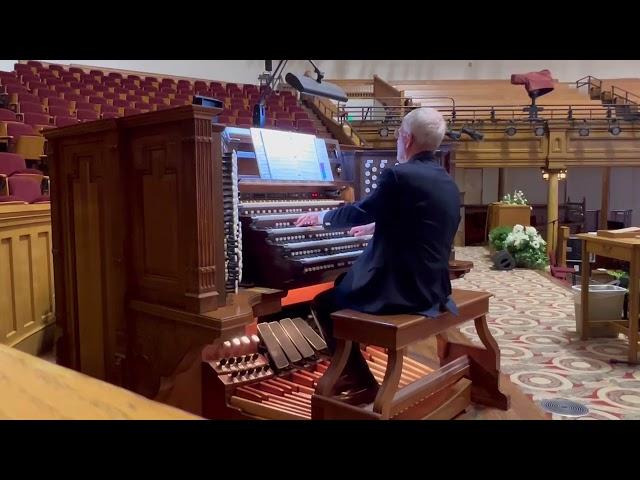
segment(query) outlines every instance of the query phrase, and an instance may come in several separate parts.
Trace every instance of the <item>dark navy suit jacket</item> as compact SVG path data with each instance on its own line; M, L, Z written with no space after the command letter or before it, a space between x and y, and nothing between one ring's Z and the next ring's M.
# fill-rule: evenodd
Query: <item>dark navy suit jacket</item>
M334 293L336 306L374 314L420 313L431 317L445 309L458 313L450 297L451 289L448 264L452 245L460 220L460 198L457 186L451 176L434 161L433 153L425 151L415 155L406 163L383 169L377 181L378 187L363 200L326 213L323 220L323 226L338 228L376 223L374 235L362 254L337 284Z

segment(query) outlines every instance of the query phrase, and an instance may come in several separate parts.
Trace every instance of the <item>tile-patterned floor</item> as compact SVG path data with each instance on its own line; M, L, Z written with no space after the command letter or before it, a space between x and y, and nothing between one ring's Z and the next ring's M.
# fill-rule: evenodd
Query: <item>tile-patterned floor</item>
M463 278L451 283L458 288L489 291L494 295L490 303L489 326L500 347L502 372L510 376L511 381L537 402L546 398L563 398L577 401L589 407L590 413L585 419L640 419L640 367L608 363L609 358L625 360L628 345L626 337L593 339L582 342L576 332L573 293L532 270L494 271L485 247L456 247L456 258L474 261L474 269ZM473 340L479 341L471 322L460 329Z

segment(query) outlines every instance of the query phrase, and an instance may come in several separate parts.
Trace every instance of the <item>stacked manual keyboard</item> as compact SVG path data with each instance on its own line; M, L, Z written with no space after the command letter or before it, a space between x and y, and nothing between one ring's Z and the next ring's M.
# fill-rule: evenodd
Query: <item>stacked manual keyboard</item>
M247 259L244 277L252 283L265 287L290 289L332 280L352 265L367 245L372 236L352 237L348 228L326 229L321 226L295 227L296 219L305 212L311 212L335 209L345 204L343 200L327 198L286 198L284 193L282 198L254 199L242 199L239 206L239 213L243 227L244 249Z

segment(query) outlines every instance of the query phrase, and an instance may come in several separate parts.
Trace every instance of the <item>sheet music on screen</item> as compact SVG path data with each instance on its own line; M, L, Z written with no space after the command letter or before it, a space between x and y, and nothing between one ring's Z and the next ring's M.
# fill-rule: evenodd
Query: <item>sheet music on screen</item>
M328 160L325 143L313 135L266 129L251 128L251 133L260 172L260 177L266 179L288 181L332 181L333 177Z

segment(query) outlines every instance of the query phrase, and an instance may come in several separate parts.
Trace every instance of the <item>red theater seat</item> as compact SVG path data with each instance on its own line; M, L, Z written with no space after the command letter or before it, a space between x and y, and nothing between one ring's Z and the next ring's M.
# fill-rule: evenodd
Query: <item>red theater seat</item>
M54 122L55 126L60 127L62 127L76 124L80 122L77 118L69 116L58 116L54 117Z
M293 129L293 122L290 120L284 119L280 119L276 118L275 123L276 128L282 129L286 129L290 130Z
M51 125L50 124L49 114L43 113L27 112L22 114L24 122L25 123L34 127L39 127Z
M76 115L78 119L78 120L85 121L90 121L99 119L99 115L97 111L94 109L80 109L76 111Z
M45 113L45 108L41 103L29 102L20 102L18 105L18 113Z
M54 117L63 116L70 116L70 111L68 107L60 106L56 106L50 105L48 109L48 111L49 115Z
M4 121L13 122L19 121L16 116L15 112L12 112L14 111L8 109L0 108L0 122Z

